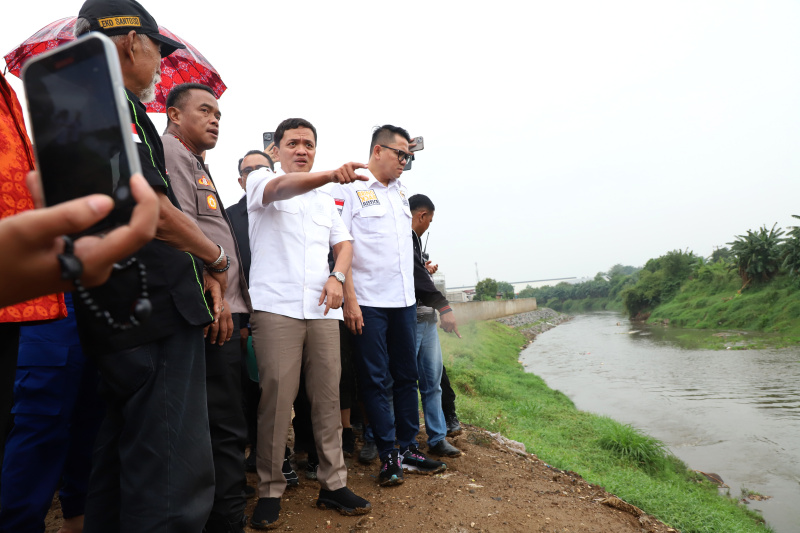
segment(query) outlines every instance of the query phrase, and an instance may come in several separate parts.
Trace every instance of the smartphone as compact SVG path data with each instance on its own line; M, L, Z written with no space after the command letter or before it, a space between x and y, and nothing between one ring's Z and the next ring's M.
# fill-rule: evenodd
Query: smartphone
M268 153L269 155L269 150L271 150L270 145L274 143L274 132L264 132L263 135L263 141L264 151Z
M140 162L131 131L132 125L116 47L106 36L93 32L76 40L33 58L25 64L21 74L27 99L34 149L41 178L45 203L50 206L94 193L107 194L115 200L115 207L107 217L78 235L100 233L129 221L135 202L131 194L129 181L133 173L141 172Z
M408 149L412 152L420 151L424 149L424 138L421 136L412 139L412 143L415 143L415 146Z

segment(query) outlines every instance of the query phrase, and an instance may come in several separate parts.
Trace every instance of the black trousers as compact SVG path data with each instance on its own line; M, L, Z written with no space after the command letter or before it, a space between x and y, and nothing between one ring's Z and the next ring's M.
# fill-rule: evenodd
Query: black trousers
M11 429L13 419L11 412L13 405L13 391L16 372L19 340L19 323L0 323L0 464L2 464L6 439Z
M318 462L317 452L311 418L311 404L309 400L305 382L305 374L301 371L298 393L293 404L295 413L292 423L295 436L294 447L295 451L305 451L308 455L311 461Z
M444 366L441 381L442 394L441 398L442 408L446 420L452 417L456 416L456 412L455 403L456 395L450 383Z
M139 533L143 532L186 533L202 531L211 510L214 494L214 475L206 398L206 374L202 328L185 324L175 328L169 336L135 348L95 357L101 377L100 391L107 401L107 414L97 438L87 500L84 533Z
M244 513L246 503L243 490L246 480L243 465L247 440L247 426L242 407L242 371L240 345L239 316L233 315L234 328L232 338L221 346L205 341L206 382L208 413L215 479L214 503L209 520L220 520L231 521L240 519Z

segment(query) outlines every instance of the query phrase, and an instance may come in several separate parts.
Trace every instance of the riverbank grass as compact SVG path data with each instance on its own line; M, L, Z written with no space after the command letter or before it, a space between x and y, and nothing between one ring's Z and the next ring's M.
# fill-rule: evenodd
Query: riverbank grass
M574 471L590 483L601 485L607 490L684 533L742 533L770 531L759 515L737 504L736 500L719 495L717 487L688 470L686 466L666 451L663 444L633 428L604 417L577 410L572 402L561 392L549 389L540 377L524 372L517 355L527 341L520 332L496 322L476 322L460 328L463 339L441 334L445 366L458 395L459 416L465 421L524 443L529 451L556 468Z
M648 322L653 323L662 323L668 319L670 325L685 328L743 330L738 338L709 338L703 348L745 348L780 347L795 345L800 341L800 292L797 279L788 275L780 275L768 284L754 284L739 292L742 280L733 272L719 270L698 279L686 281L674 298L652 310ZM748 336L745 332L765 332L763 336Z

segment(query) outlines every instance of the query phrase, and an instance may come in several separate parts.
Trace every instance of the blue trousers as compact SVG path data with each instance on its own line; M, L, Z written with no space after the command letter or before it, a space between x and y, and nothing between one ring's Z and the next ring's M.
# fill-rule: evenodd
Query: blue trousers
M174 327L170 336L130 349L95 357L101 376L101 391L107 402L107 414L97 438L86 506L84 533L138 533L147 532L170 533L197 533L203 530L213 504L215 484L206 394L206 372L202 328L186 325Z
M354 336L354 351L358 372L359 385L363 402L381 459L385 459L393 449L396 439L401 449L415 442L419 427L416 351L416 305L403 308L382 308L361 306L364 323L363 334ZM392 384L387 378L391 376Z
M429 447L435 445L445 438L447 430L441 401L442 395L441 385L443 366L441 348L437 328L437 321L417 322L417 365L419 376L419 386Z
M53 494L60 486L59 495L64 518L83 515L91 464L91 450L105 411L103 403L97 395L98 372L93 363L85 358L80 346L71 298L66 294L68 318L37 326L23 326L20 331L20 343L15 385L14 425L7 442L2 474L2 491L0 495L0 532L40 533L45 530L45 517L51 505Z

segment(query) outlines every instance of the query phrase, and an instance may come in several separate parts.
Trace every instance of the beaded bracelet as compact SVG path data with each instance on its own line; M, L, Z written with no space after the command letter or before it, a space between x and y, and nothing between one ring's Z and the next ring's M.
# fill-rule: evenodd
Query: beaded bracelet
M210 271L216 273L221 273L225 272L229 269L231 265L231 261L229 256L225 255L226 259L227 259L225 268L219 269L214 268L210 265L206 268Z
M61 280L72 280L78 295L85 306L94 314L95 318L104 319L109 327L115 330L126 331L138 326L149 318L152 312L152 306L147 289L146 266L138 261L136 257L130 258L124 265L114 264L112 268L116 271L123 271L138 264L140 287L140 293L134 304L127 323L121 323L112 317L109 311L101 309L91 296L88 291L82 284L79 279L83 272L83 266L79 258L74 255L74 244L71 238L62 235L64 243L64 252L57 256L61 267Z

